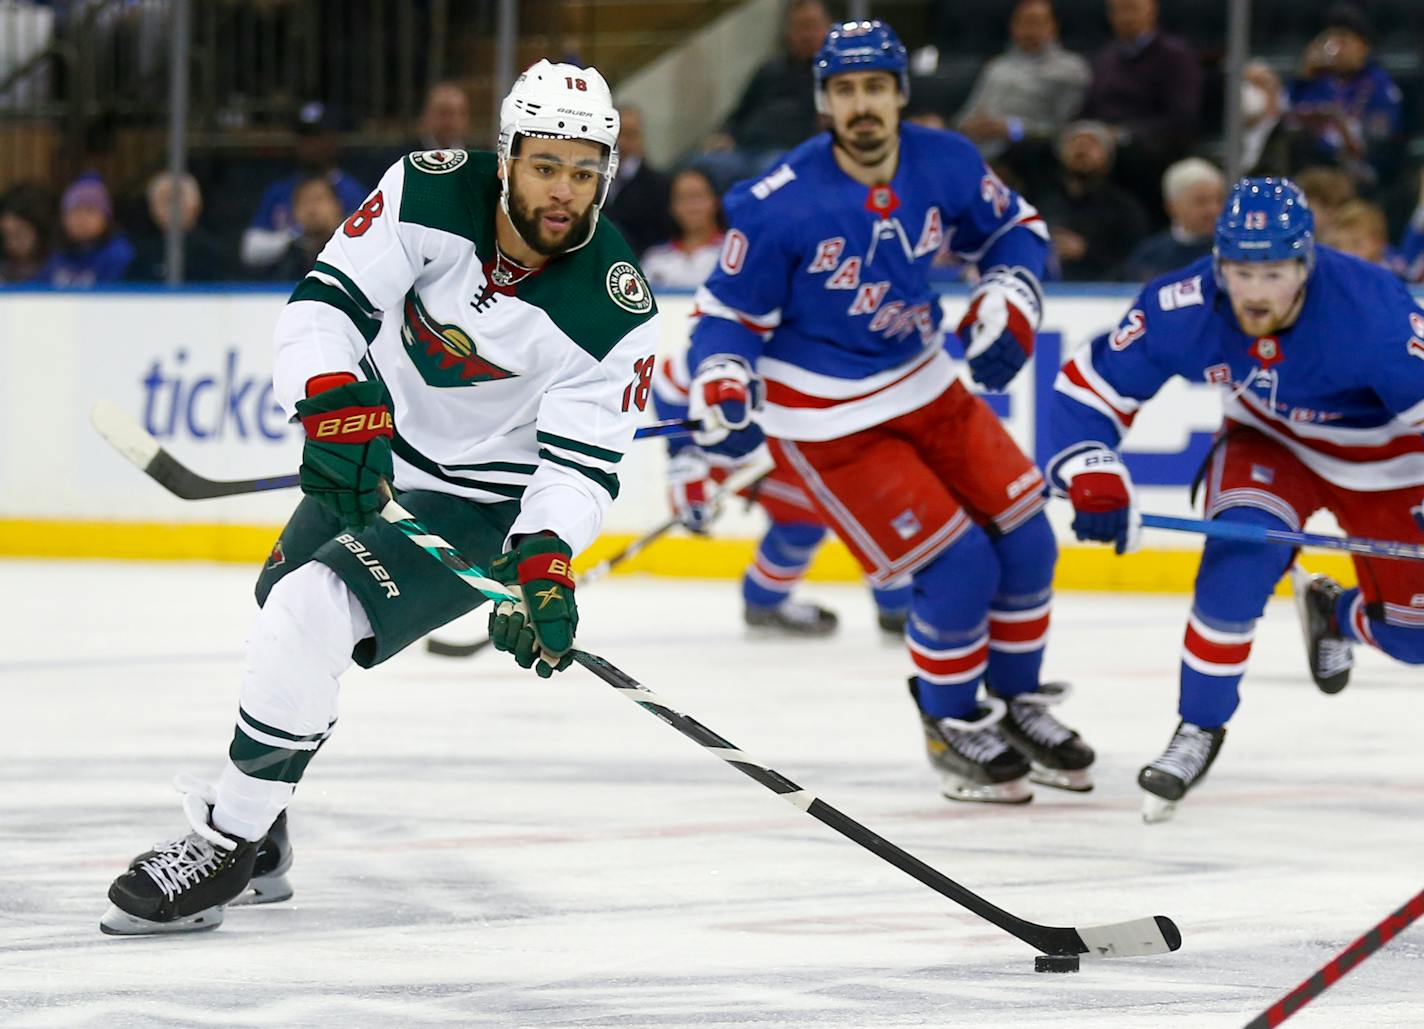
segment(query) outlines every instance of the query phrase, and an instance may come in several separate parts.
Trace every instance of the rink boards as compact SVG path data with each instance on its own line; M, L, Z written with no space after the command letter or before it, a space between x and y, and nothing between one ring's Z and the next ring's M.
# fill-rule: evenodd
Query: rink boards
M0 305L0 555L253 561L265 555L297 497L292 490L193 503L171 497L113 453L90 428L87 411L102 398L128 411L182 461L211 478L250 478L292 472L299 462L300 440L273 400L270 377L272 329L287 296L281 289L166 290L138 289L77 294L42 291L6 292ZM1189 516L1188 488L1221 415L1214 387L1173 381L1137 418L1125 449L1147 511ZM1061 359L1119 321L1134 293L1133 287L1060 288L1050 288L1036 358L1004 396L989 398L1011 433L1041 463L1053 453L1042 413ZM1064 588L1187 590L1195 570L1196 536L1150 534L1145 552L1126 558L1072 542L1065 502L1049 505L1064 550L1058 580ZM745 566L761 524L759 514L734 509L719 520L713 540L667 537L629 569L685 576L734 577ZM608 552L666 518L661 443L636 443L620 467L621 495L590 558ZM660 296L663 349L685 346L691 297ZM858 569L838 543L825 548L811 574L819 578L854 579ZM946 316L953 325L965 306L966 292L956 288L942 297ZM1327 556L1321 567L1344 568Z

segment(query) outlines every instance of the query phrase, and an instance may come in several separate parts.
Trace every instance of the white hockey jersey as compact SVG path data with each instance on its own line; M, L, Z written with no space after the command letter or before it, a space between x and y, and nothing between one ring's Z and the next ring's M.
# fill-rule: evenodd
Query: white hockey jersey
M656 347L656 306L632 254L613 225L601 221L589 243L508 287L493 286L495 216L500 192L495 154L453 150L413 153L390 168L362 207L337 230L291 298L277 326L274 380L277 399L290 414L313 376L341 370L384 382L392 402L395 487L434 490L489 503L520 499L521 509L510 535L552 530L578 553L592 542L619 487L616 470L647 401Z

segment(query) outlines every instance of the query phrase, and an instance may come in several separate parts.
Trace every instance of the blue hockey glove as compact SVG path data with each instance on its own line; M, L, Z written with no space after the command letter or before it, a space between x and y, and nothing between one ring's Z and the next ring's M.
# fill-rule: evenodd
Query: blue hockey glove
M733 458L745 457L764 442L766 436L753 420L753 413L761 407L762 387L760 379L738 358L722 355L710 358L699 368L689 387L689 418L702 424L702 428L692 434L694 442L707 451Z
M1000 267L988 271L971 297L969 307L955 331L964 345L971 377L986 389L997 391L1006 388L1032 354L1035 333L1040 321L1041 302L1037 280L1026 270Z

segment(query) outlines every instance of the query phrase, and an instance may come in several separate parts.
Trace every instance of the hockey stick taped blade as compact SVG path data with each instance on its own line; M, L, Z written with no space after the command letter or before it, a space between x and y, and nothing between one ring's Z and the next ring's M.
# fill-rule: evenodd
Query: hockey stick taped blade
M1171 919L1161 915L1108 925L1092 927L1081 927L1076 930L1087 948L1086 953L1091 956L1103 958L1142 956L1172 952L1180 948L1182 939L1180 931Z
M141 469L145 469L161 449L157 442L137 424L134 418L110 401L101 400L95 403L91 411L91 423L100 434L127 459Z

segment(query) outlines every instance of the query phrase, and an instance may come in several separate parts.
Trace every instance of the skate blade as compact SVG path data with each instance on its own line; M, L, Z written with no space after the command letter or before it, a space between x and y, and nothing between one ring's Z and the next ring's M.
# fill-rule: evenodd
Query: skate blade
M111 906L100 920L100 931L106 935L125 936L134 936L205 931L215 929L223 923L223 906L216 906L194 914L168 922L157 922L133 915L116 906Z
M1154 794L1144 791L1142 814L1143 821L1148 824L1154 824L1168 821L1173 818L1177 807L1177 802L1165 799Z
M1033 783L1072 792L1091 792L1094 787L1090 771L1086 769L1073 770L1055 769L1033 762L1029 777Z
M246 890L236 898L229 902L228 906L251 906L281 902L289 899L294 895L294 890L287 875L279 873L256 878L250 881Z
M1025 804L1032 801L1033 796L1026 777L999 783L988 784L966 780L951 773L940 772L942 796L955 801L997 804Z

